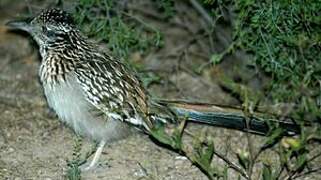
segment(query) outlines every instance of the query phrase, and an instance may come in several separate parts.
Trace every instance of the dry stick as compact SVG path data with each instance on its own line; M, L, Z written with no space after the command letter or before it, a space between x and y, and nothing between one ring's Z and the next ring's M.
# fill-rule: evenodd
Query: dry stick
M202 16L207 22L208 23L212 25L214 21L212 18L206 11L199 3L198 1L194 0L190 0L190 2L193 6Z
M194 36L198 34L204 34L204 37L209 35L208 31L211 31L206 28L208 27L203 27L201 23L196 24L196 26L195 28L195 24L191 23L190 23L193 19L193 17L191 13L188 13L188 14L181 16L178 17L180 18L176 18L177 20L183 22L180 24L187 24L186 27L187 32L188 32L192 35L190 36ZM208 44L203 41L197 40L199 41L196 41L199 45L202 50L207 50L208 48ZM209 53L205 52L202 53L209 55ZM209 38L208 38L208 39L212 40ZM214 26L213 24L212 26ZM200 27L202 28L199 28ZM205 32L207 33L204 33Z
M150 175L145 167L139 162L137 163L143 172L145 176L149 177Z
M184 23L179 22L175 21L176 19L172 20L174 21L170 20L171 21L167 22L166 19L167 18L161 17L162 15L153 11L149 11L149 10L145 8L141 8L136 6L128 5L127 8L133 11L135 11L142 14L144 16L150 18L148 19L157 20L155 21L161 22L168 23L169 28L174 26L184 30L188 30L188 32L193 33L189 31L188 27L189 26Z
M226 164L228 164L229 167L233 169L237 172L241 174L244 178L249 179L249 177L247 173L239 166L233 162L231 161L226 157L222 154L218 152L215 149L213 153L218 157L223 160ZM192 138L196 138L197 139L201 142L202 142L199 138L194 135L194 134L187 130L185 130L186 134L192 137ZM206 146L207 145L208 147L208 142L204 142Z
M203 30L202 28L196 31L197 32L192 31L189 27L191 26L187 26L183 23L179 23L177 22L173 25L175 25L182 28L190 33L191 33L192 37L194 37L189 40L188 40L186 44L180 47L175 49L177 51L182 51L180 50L185 49L195 42L199 42L198 40L203 37L199 37L199 36ZM155 20L160 20L162 21L164 19L158 18L158 15L151 12L146 12L146 10L144 9L139 9L138 7L132 6L128 6L129 8L130 9L142 12L144 14L150 17L150 16L157 19ZM168 56L173 55L170 52ZM170 22L170 24L172 24L174 23ZM206 59L208 59L207 57Z
M30 1L29 0L25 0L25 1L28 11L29 14L33 14L33 12Z
M317 158L321 156L321 152L319 153L307 160L307 162L310 162Z
M312 169L306 172L299 174L295 175L297 176L292 176L292 179L295 179L306 175L320 171L321 173L321 167L317 167L319 168Z
M192 37L189 39L183 44L178 47L173 49L171 52L164 56L166 58L174 56L175 57L181 57L184 52L184 50L188 49L188 48L196 42L197 42L201 39L207 36L208 35L203 35L202 32L203 29L199 29L199 30L196 31L198 32L193 33ZM207 57L206 59L208 59Z
M207 82L201 78L196 73L185 67L180 65L180 62L185 59L187 59L188 55L187 57L187 53L186 51L182 51L179 56L179 61L177 67L177 71L180 70L184 71L185 72L193 77L198 79L200 82L206 86L207 86L211 88L214 86L212 84Z
M199 75L192 71L190 69L183 66L180 66L180 68L183 72L184 71L188 74L195 78L199 79L200 82L209 87L213 87L214 86L210 83L206 81L202 78L199 77ZM188 57L186 51L184 54L184 59L186 59L187 61Z
M135 6L131 5L127 5L128 9L135 11L136 11L142 14L142 15L157 21L159 22L163 22L168 24L170 28L174 26L182 29L187 31L192 34L196 34L194 32L189 29L190 25L191 24L187 24L183 22L182 22L175 18L173 19L169 19L169 23L166 18L162 17L162 15L158 13L153 11L149 11L148 9Z
M241 172L241 175L247 179L250 179L248 175L248 174L243 171L242 172L242 168L238 166L234 163L228 159L223 155L219 153L216 151L214 151L214 153L217 157L221 158L224 162L228 164L229 166L230 167L235 170L239 172L240 174Z
M292 172L294 171L290 172L289 172L287 176L284 177L285 180L292 180L293 179L293 175L294 176L298 173L296 171Z
M202 59L208 61L209 59L209 57L201 53L197 52L190 52L190 54L194 56Z
M213 50L214 49L214 45L213 38L211 36L211 32L214 27L215 27L216 21L220 18L218 17L215 19L212 18L210 14L208 14L208 12L202 7L197 0L190 0L190 2L195 9L199 12L205 21L208 25L206 26L209 28L204 28L207 30L210 37L209 40L210 46L211 48L209 49Z
M284 171L285 167L282 165L280 168L280 172L279 170L277 177L276 175L276 179L280 179L281 176L283 171Z
M321 167L317 167L319 168L312 169L307 171L303 173L298 173L297 170L294 171L290 174L283 179L293 179L304 176L305 175L306 175L319 171L321 171ZM306 161L309 162L310 162L317 158L321 156L321 153L319 153L317 154L309 159L309 160Z
M195 36L194 35L191 39L187 40L187 42L176 48L175 48L169 53L164 57L166 57L175 56L173 55L180 56L182 52L183 51L188 48L199 39L196 33ZM179 54L177 55L175 54Z
M250 159L248 168L247 172L249 176L249 179L251 179L252 174L255 161L256 156L254 154L253 146L250 133L247 130L246 135L246 136L248 143L248 148L250 156ZM249 109L245 109L245 115L246 125L247 129L251 129L250 128L249 124L250 122L249 114L251 116L250 114L252 114L252 110L251 110L252 108L250 104L250 107L245 107ZM250 112L247 112L248 111Z
M150 25L145 22L140 18L134 15L130 14L126 12L119 12L122 14L134 20L143 25L146 29L147 30L156 32L157 30L156 28L151 25Z
M283 166L283 169L285 169L287 174L286 174L281 178L280 179L288 180L292 179L293 176L297 174L297 171L295 170L291 170L289 167L289 163L287 160Z

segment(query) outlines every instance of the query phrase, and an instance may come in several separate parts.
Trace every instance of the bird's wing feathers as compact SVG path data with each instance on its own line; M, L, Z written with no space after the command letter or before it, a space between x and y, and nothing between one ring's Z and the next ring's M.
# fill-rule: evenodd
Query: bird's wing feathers
M128 71L126 67L120 61L112 59L109 57L101 57L97 56L91 60L87 60L86 63L77 64L76 69L77 78L85 93L87 100L95 106L99 110L108 116L121 120L123 120L131 124L138 126L146 127L150 126L150 122L144 117L148 115L148 104L147 95L140 82L131 71Z

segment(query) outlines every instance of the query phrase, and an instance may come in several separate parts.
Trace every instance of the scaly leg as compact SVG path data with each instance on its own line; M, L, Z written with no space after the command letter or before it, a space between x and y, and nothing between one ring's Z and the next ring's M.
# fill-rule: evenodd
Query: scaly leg
M98 146L94 156L90 164L88 165L90 166L86 166L82 168L81 166L81 169L83 171L88 171L94 169L97 165L99 159L101 155L103 149L106 143L103 139L102 142L101 140Z

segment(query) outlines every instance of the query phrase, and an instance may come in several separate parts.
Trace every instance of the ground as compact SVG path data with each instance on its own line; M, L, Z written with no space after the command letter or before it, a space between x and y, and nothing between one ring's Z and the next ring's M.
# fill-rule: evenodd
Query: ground
M48 108L37 74L40 61L36 46L29 36L8 31L5 27L4 23L26 9L27 1L18 1L12 4L5 1L0 3L0 89L0 179L65 179L67 167L67 160L72 158L75 144L79 139L72 130L62 123L58 119ZM189 179L208 179L205 175L187 159L177 153L156 144L147 136L143 134L136 134L126 139L107 145L100 160L101 166L94 171L82 173L82 179ZM186 38L187 33L170 25L159 25L165 35L165 47L143 58L138 55L133 55L133 59L142 64L148 69L155 69L160 70L164 79L164 84L150 86L149 91L155 96L165 98L175 98L227 104L237 104L238 101L222 90L216 82L214 77L217 69L212 70L200 77L184 71L167 72L166 70L173 69L179 60L169 56L182 46L181 40ZM210 128L210 133L214 136L215 148L235 160L235 153L240 150L247 149L245 134L241 132L219 128ZM93 142L84 139L82 146L84 152L94 146ZM203 126L191 124L191 129L195 132L202 131ZM229 180L238 177L234 171L229 170ZM257 142L261 142L262 138L258 136L253 136L254 147ZM223 64L221 68L229 68L228 63ZM220 160L216 160L216 164L224 164ZM176 85L165 85L170 82ZM260 169L260 164L255 168ZM274 157L269 158L272 162Z

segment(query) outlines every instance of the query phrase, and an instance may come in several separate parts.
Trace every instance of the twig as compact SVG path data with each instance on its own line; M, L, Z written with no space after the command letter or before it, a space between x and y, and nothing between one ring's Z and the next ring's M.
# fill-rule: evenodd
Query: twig
M212 88L213 86L213 84L205 81L202 77L201 79L198 74L188 68L187 68L183 66L179 66L180 69L193 77L198 79L201 83L207 86ZM185 59L189 58L187 57L187 53L186 52L181 55L184 55L184 59Z
M321 167L317 167L319 168L312 169L303 173L295 175L295 176L290 177L290 178L295 179L306 175L320 171L321 173Z
M321 152L319 153L307 160L307 162L310 162L321 156Z
M30 1L29 0L25 0L25 1L28 11L29 14L33 14L33 10L32 10Z
M160 14L155 12L156 11L150 11L150 9L142 8L140 8L144 6L140 6L129 4L128 4L126 8L130 10L138 12L147 17L153 19L157 21L164 22L165 22L165 18Z
M143 172L145 176L149 176L149 174L146 168L139 162L137 162L137 163Z
M223 155L216 151L214 151L214 153L217 157L221 158L224 162L228 164L228 166L240 173L241 173L241 175L247 179L250 179L248 175L245 171L243 171L241 167L240 167L236 164L228 159Z
M212 18L206 11L199 3L198 1L194 0L190 0L190 2L193 6L202 16L208 24L213 25L214 20Z
M146 29L147 30L152 30L152 32L157 32L157 29L151 25L149 24L148 24L138 17L134 15L130 14L126 12L123 11L121 12L120 13L134 20L143 25Z
M172 56L181 56L184 50L187 49L196 42L200 40L200 39L205 37L208 36L201 33L203 33L203 29L201 28L199 29L194 33L193 34L186 42L181 45L176 48L174 48L171 52L164 56L166 58Z
M219 158L223 160L226 164L228 164L229 167L233 169L237 172L241 174L244 178L249 179L249 177L247 173L239 166L233 162L231 161L226 157L222 154L215 150L214 149L214 154ZM192 137L192 138L196 138L200 141L198 137L194 136L193 133L192 133L187 130L185 130L186 134ZM207 144L206 145L209 143L205 142L203 142Z
M315 168L302 173L298 173L297 171L293 171L285 177L283 178L287 180L294 179L307 175L313 173L320 171L321 171L321 167L317 167L319 168ZM306 161L309 162L310 162L317 158L321 156L321 153L319 153L317 154L309 159L309 160Z
M280 179L281 176L283 171L284 171L285 167L282 165L280 168L280 169L276 177L276 179Z
M246 135L246 136L248 144L248 148L250 157L248 167L247 172L249 176L249 179L251 179L251 177L253 170L254 165L257 157L258 157L258 155L254 155L254 150L250 133L247 130ZM249 126L250 120L251 115L252 117L253 111L252 106L250 103L249 107L245 107L244 112L245 110L245 112L246 128L249 129L250 129L250 124ZM247 97L248 96L244 97L247 98ZM247 101L246 99L245 101Z

